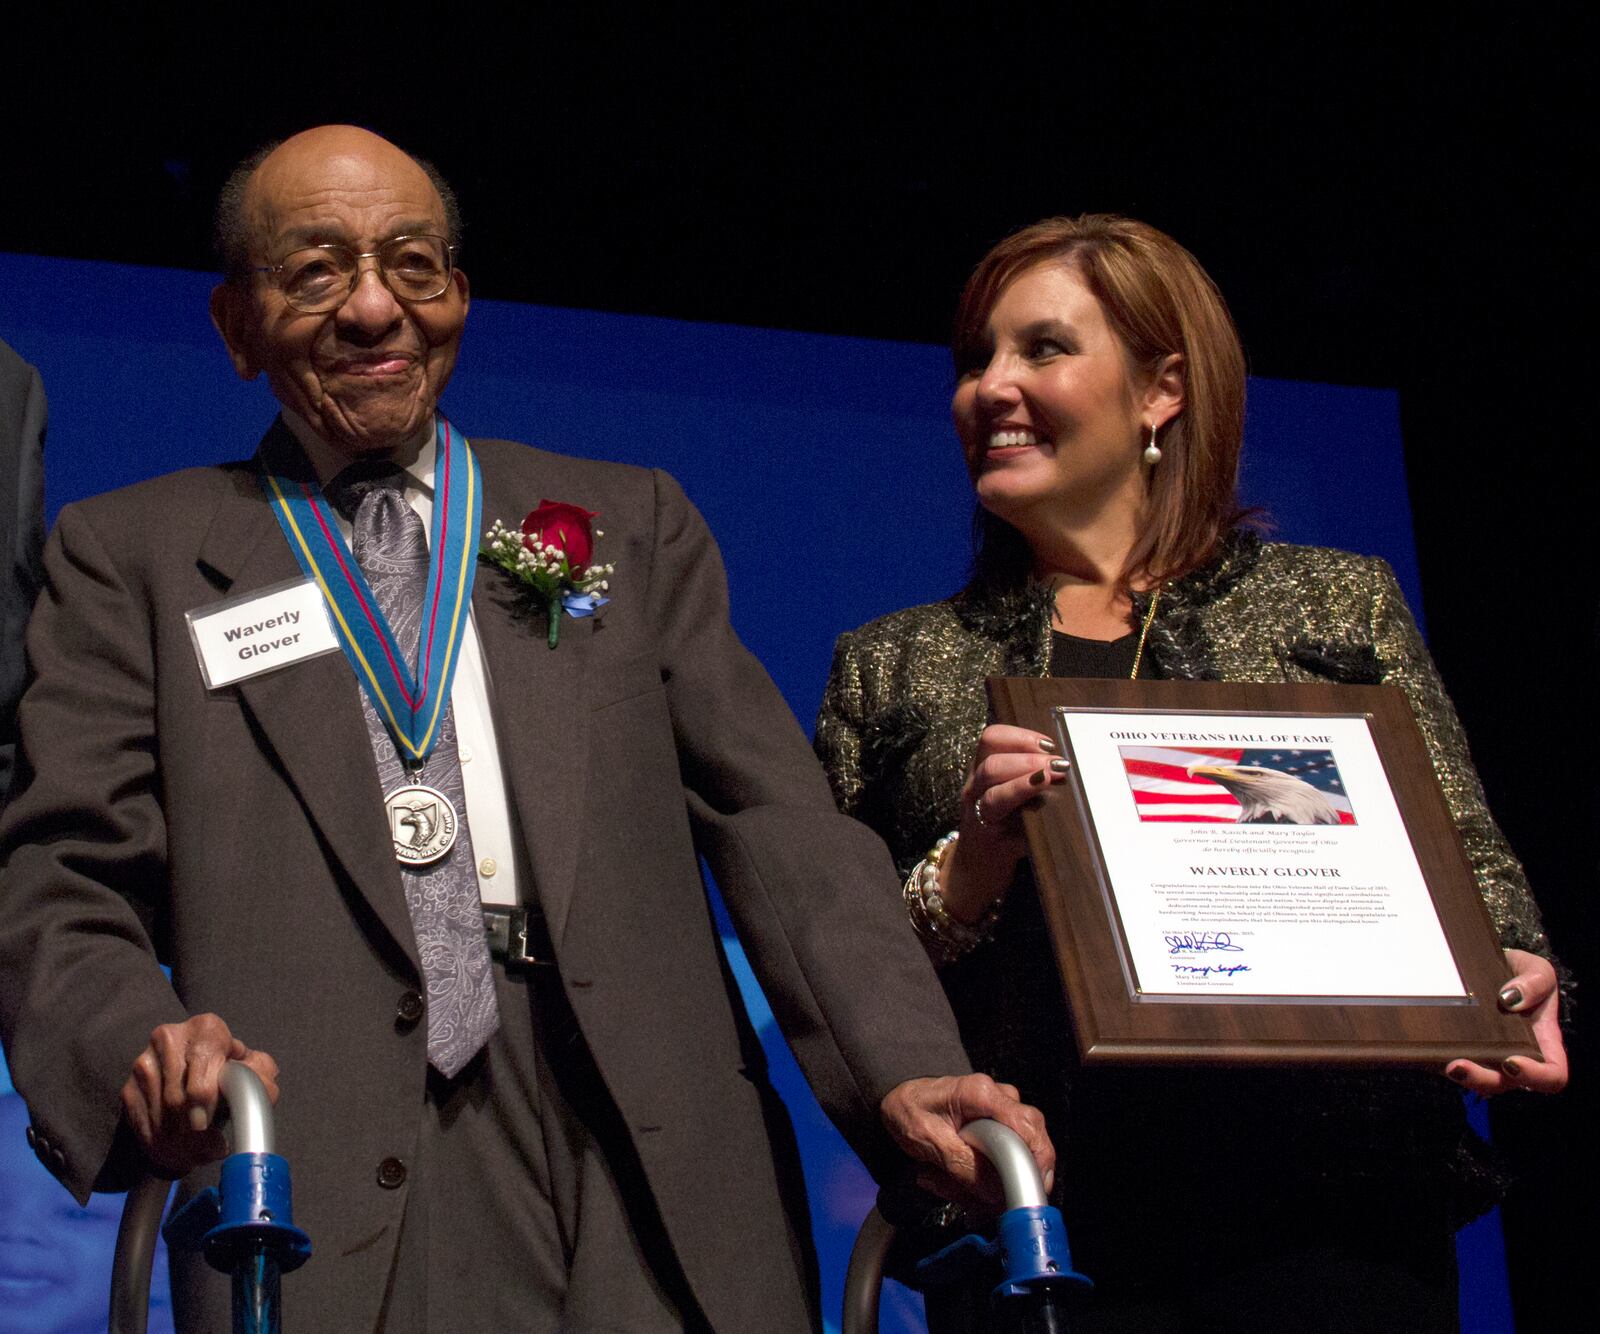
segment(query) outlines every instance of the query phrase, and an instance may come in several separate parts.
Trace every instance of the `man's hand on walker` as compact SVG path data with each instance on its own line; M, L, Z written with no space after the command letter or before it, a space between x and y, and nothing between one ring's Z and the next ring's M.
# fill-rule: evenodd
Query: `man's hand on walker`
M1018 1134L1032 1154L1048 1190L1053 1182L1055 1157L1041 1113L1021 1102L1016 1087L996 1082L985 1074L912 1079L897 1086L883 1099L880 1109L884 1124L901 1149L920 1165L916 1181L925 1189L956 1202L992 1213L1003 1206L999 1181L985 1157L958 1133L968 1122L982 1118L993 1118Z
M159 1172L179 1179L198 1166L226 1157L228 1144L214 1123L220 1095L221 1071L229 1059L244 1062L260 1077L273 1104L278 1099L278 1064L268 1053L252 1050L232 1035L228 1025L216 1014L200 1014L180 1023L157 1027L120 1092L124 1116L150 1161Z

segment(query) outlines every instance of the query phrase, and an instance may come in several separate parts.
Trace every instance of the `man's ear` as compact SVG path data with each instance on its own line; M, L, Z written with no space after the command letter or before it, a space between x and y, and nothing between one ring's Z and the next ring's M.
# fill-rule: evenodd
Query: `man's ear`
M464 317L470 308L470 285L466 274L457 267L452 272L451 280L459 293Z
M237 284L225 280L216 286L211 293L209 308L212 321L225 344L237 374L244 380L254 380L260 373L261 368L253 350L256 322L253 297Z
M1145 391L1143 402L1146 424L1159 429L1182 412L1186 402L1185 365L1183 356L1177 353L1167 354L1158 366Z

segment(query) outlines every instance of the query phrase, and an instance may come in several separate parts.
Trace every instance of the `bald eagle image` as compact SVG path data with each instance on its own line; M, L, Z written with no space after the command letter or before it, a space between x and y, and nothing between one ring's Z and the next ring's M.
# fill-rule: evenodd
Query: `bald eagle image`
M1277 823L1302 825L1341 824L1339 813L1317 788L1291 774L1265 767L1244 765L1198 764L1187 769L1189 777L1209 779L1226 789L1241 804L1237 823Z
M415 848L421 848L431 839L437 824L437 812L435 802L419 801L404 807L405 814L399 816L396 822L399 828L411 831L409 846Z

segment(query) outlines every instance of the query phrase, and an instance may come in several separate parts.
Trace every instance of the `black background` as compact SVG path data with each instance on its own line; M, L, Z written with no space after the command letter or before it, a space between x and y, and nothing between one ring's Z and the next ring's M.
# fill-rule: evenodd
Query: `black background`
M1590 896L1596 877L1594 662L1600 638L1595 576L1593 261L1586 194L1593 174L1593 36L1582 6L1230 4L688 9L585 4L490 21L469 5L232 11L174 5L80 8L14 32L3 97L9 178L0 206L0 249L207 269L210 204L227 169L261 141L329 120L361 122L437 163L460 192L468 224L463 263L481 297L942 343L960 281L1006 231L1051 213L1124 211L1168 230L1196 252L1229 297L1256 375L1398 387L1431 644L1465 721L1495 810L1527 864L1559 951L1585 977L1597 976ZM1506 1219L1520 1329L1556 1328L1582 1275L1594 1190L1576 1151L1595 1123L1580 1011L1574 1088L1551 1104L1520 1095L1495 1104L1496 1134L1527 1166Z

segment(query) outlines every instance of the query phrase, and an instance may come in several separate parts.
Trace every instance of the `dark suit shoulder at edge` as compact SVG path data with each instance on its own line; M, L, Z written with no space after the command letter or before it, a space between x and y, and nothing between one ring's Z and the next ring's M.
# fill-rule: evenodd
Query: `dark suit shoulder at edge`
M27 385L34 370L32 365L4 340L0 340L0 382L13 380L20 385Z
M605 482L650 486L653 470L640 465L588 458L549 450L515 441L469 437L473 449L482 461L526 468L544 469L553 473L596 474Z
M249 494L257 488L254 460L246 459L222 464L193 467L164 474L71 502L61 508L88 519L105 521L125 515L138 516L142 522L155 510L170 515L205 504L213 498L229 494Z

